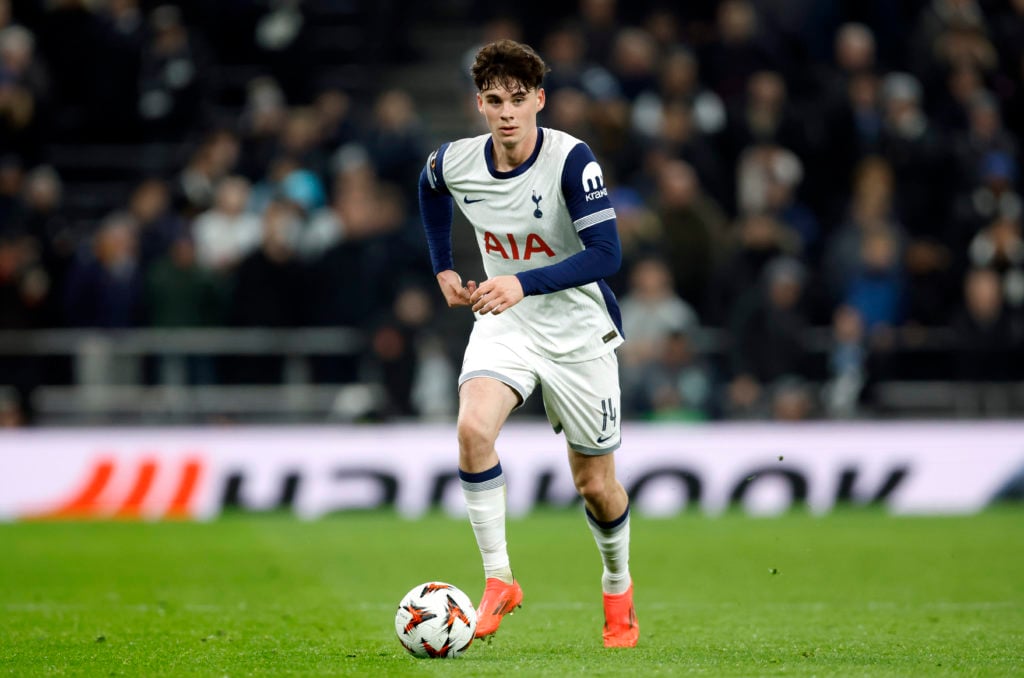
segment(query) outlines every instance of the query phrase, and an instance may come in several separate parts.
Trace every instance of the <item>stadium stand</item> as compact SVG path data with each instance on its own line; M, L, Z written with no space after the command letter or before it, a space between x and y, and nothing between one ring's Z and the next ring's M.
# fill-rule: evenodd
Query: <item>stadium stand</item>
M460 346L472 318L441 310L416 212L415 179L429 149L450 138L480 131L465 66L478 44L503 36L531 41L552 67L543 122L588 140L610 180L625 254L623 271L610 282L643 339L622 353L625 416L656 419L787 419L929 416L1010 417L1024 406L1024 253L1019 146L1024 129L1024 2L1013 0L933 0L846 2L737 0L655 3L588 0L519 3L501 13L472 0L421 3L344 0L271 1L0 0L0 380L4 421L21 424L359 420L450 416ZM456 234L456 258L464 277L481 275L474 243L464 231Z

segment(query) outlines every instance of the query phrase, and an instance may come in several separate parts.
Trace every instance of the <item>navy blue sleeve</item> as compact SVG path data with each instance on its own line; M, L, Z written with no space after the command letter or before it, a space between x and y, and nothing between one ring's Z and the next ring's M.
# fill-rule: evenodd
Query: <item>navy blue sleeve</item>
M585 246L584 250L556 264L518 273L516 275L522 286L525 295L545 294L583 285L608 277L617 272L621 264L621 249L616 222L614 218L585 229L579 234Z
M418 189L420 210L432 265L435 275L445 270L454 269L451 240L451 231L454 207L452 199L444 182L442 171L443 155L448 145L446 144L431 154L420 176Z
M615 216L603 179L603 173L590 148L585 143L579 143L568 153L561 177L561 187L573 225L584 245L584 250L556 264L516 274L526 295L544 294L580 286L606 278L617 272L621 264L621 249Z
M561 189L576 230L579 231L608 219L613 219L615 215L603 177L602 170L591 150L586 144L581 142L570 151L564 164L561 179Z

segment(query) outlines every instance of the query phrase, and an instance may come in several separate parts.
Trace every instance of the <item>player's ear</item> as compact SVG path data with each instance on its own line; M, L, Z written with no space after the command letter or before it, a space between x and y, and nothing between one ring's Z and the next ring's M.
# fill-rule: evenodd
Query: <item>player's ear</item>
M538 88L537 96L538 98L538 105L537 110L539 111L543 109L545 105L546 101L546 94L544 88Z
M484 104L483 99L481 93L478 92L476 95L476 100L478 111L483 114L483 110Z

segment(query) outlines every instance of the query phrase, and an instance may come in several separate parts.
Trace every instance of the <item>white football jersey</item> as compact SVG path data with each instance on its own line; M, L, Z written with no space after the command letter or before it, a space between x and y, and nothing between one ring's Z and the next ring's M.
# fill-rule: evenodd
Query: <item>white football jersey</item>
M508 275L555 264L585 249L578 232L615 217L600 168L588 146L568 134L547 128L539 128L537 148L528 160L510 172L495 170L492 153L493 141L490 134L460 140L441 146L428 160L427 173L432 189L450 195L474 228L487 276ZM603 280L578 287L525 297L521 302L498 315L477 315L474 333L488 336L523 335L537 351L553 359L570 362L587 360L609 352L622 343L621 320L615 297Z

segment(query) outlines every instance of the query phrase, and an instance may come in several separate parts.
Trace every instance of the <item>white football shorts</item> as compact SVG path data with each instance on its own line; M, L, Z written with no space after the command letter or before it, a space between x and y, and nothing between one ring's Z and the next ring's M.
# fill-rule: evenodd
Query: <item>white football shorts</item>
M518 393L522 404L540 384L546 414L556 433L564 432L567 443L578 452L589 455L602 455L615 451L620 445L620 395L618 362L614 350L593 359L572 363L560 363L538 354L516 336L482 337L473 332L465 352L459 386L472 378L487 377L501 381Z

